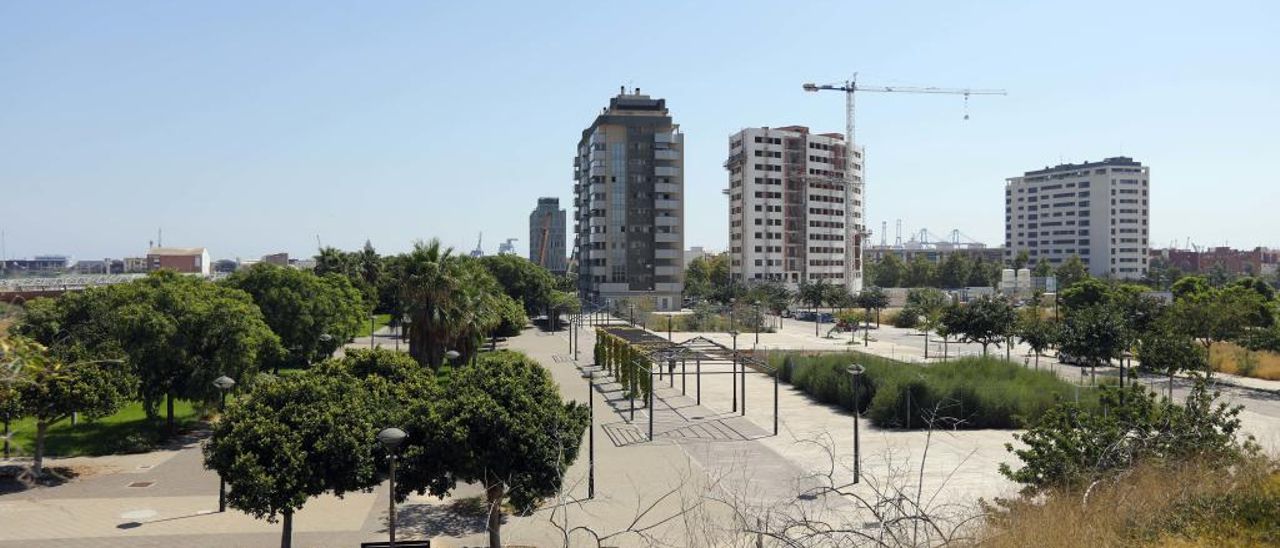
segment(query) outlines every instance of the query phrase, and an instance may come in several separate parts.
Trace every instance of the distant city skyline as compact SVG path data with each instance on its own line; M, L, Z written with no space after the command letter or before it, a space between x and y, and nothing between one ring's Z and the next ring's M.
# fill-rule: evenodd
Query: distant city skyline
M0 221L6 258L64 254L80 260L143 256L162 227L166 246L206 247L212 257L253 259L277 251L308 258L318 243L357 250L368 238L381 253L406 252L415 240L436 237L465 255L482 232L488 254L509 237L525 250L530 204L543 195L572 204L574 149L583 129L623 84L664 99L685 136L685 246L728 249L727 137L746 127L804 125L819 133L844 131L844 104L838 94L805 94L800 84L844 81L856 70L865 84L1006 88L1008 97L961 97L860 94L857 144L865 147L869 244L880 243L880 225L902 219L904 237L923 228L942 235L955 228L994 247L1002 244L1005 178L1035 167L1129 155L1151 168L1151 247L1183 246L1280 247L1280 187L1270 177L1274 127L1280 126L1280 72L1266 69L1280 53L1280 7L1268 2L1221 2L1206 11L1201 4L1076 2L1059 6L1006 1L964 5L938 1L919 4L825 3L655 4L661 25L630 25L626 6L501 3L258 4L10 3L0 5L0 70L6 81L0 91ZM759 29L804 28L803 37Z

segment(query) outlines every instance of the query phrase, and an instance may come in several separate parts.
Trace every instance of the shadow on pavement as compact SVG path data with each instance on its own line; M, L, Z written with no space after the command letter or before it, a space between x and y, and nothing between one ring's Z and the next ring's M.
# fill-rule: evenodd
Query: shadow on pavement
M443 504L419 504L402 506L397 511L397 537L402 535L408 538L428 538L440 535L455 537L461 537L486 531L486 518L487 508L484 502L476 496L454 500ZM381 533L387 532L385 516Z

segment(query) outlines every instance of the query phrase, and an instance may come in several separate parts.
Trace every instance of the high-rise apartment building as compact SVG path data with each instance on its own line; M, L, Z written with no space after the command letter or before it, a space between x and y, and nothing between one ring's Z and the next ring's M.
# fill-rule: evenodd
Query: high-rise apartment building
M550 197L538 198L537 206L530 215L529 222L530 237L529 260L557 274L564 274L567 270L566 241L566 211L560 208L558 198Z
M854 292L862 290L862 264L863 205L861 189L862 151L856 146L850 155L843 133L812 134L807 127L789 126L780 128L749 128L732 135L729 140L729 158L725 164L729 172L729 219L731 276L735 281L778 280L794 287L803 281L839 284Z
M683 136L670 116L664 100L640 94L639 88L628 94L624 88L582 134L575 159L575 235L574 250L579 276L579 290L584 298L597 302L609 302L625 298L650 298L657 310L678 310L682 305L684 225Z
M1148 264L1149 236L1149 168L1129 157L1112 157L1102 161L1060 165L1026 173L1007 180L1005 198L1006 259L1011 261L1025 250L1033 264L1044 260L1055 267L1071 256L1078 255L1092 275L1135 280L1146 275Z

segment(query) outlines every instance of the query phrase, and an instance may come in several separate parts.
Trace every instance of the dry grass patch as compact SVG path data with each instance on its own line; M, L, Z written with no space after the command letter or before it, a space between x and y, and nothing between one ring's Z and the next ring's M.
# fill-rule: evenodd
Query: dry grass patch
M1219 342L1212 345L1210 355L1210 362L1216 371L1231 374L1270 380L1280 380L1280 354L1264 351L1250 351L1240 346L1230 342Z
M1272 463L1260 459L1232 470L1218 469L1196 463L1142 466L1113 480L1104 481L1087 488L1049 493L1040 503L1015 502L1007 513L997 513L981 536L978 545L1001 548L1007 547L1154 546L1255 546L1280 544L1280 477Z

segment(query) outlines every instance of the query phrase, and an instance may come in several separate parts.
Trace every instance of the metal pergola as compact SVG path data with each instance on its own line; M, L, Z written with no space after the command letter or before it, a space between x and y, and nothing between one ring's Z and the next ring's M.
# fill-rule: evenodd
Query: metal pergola
M773 376L773 435L778 435L779 413L778 396L779 382L776 370L765 361L750 354L703 337L697 337L678 343L669 340L642 329L615 325L604 326L604 331L621 339L636 349L655 366L651 369L642 364L637 364L650 378L650 386L656 386L655 379L659 382L665 378L670 388L674 389L676 376L680 377L680 395L688 395L688 377L694 377L694 398L697 405L702 403L702 375L731 375L733 387L732 412L745 417L747 404L746 383L748 368ZM653 401L656 391L651 389L648 394L648 439L653 440ZM629 421L634 421L634 393L632 393Z

